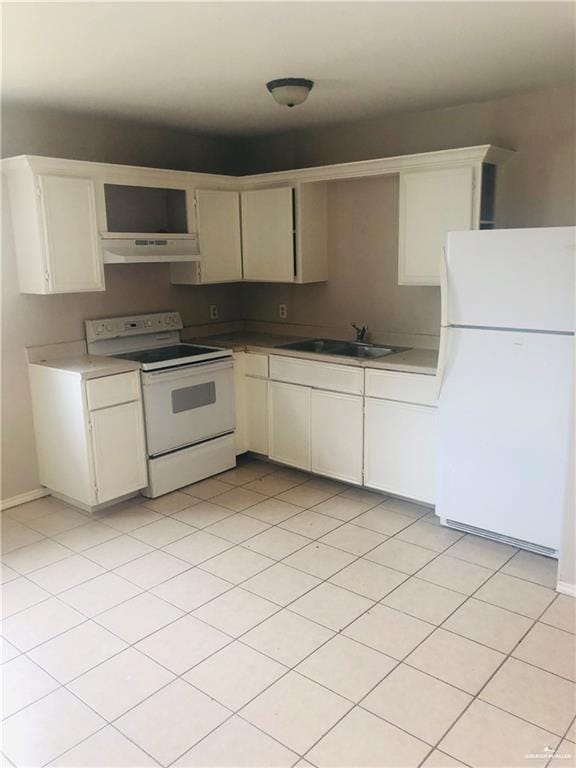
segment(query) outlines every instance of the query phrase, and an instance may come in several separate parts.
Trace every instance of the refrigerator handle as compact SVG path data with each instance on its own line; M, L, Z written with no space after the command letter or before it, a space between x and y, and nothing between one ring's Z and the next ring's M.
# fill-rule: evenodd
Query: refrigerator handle
M439 401L446 378L448 365L449 351L449 342L450 328L446 326L442 326L441 329L438 362L436 377L437 393L437 398Z
M441 300L441 327L447 326L449 322L448 317L448 275L447 252L445 244L442 248L442 252L440 262L440 278Z
M446 246L443 246L440 264L441 309L441 319L440 340L438 362L436 377L437 389L437 398L439 399L442 391L446 375L446 370L448 359L448 339L449 335L448 322L448 274Z

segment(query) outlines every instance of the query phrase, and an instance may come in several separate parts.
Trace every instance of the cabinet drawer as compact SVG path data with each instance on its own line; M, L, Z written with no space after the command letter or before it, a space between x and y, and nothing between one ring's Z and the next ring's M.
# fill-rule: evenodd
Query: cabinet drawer
M352 394L363 394L363 368L325 363L272 355L270 359L270 378L275 380L298 384L315 388Z
M244 369L245 375L254 376L264 378L268 378L268 356L264 354L254 353L246 353L244 360Z
M380 370L367 369L365 382L366 396L433 406L437 405L437 377L432 375L417 374Z
M132 401L140 399L140 375L138 371L114 375L88 380L86 383L88 406L90 410L94 410Z

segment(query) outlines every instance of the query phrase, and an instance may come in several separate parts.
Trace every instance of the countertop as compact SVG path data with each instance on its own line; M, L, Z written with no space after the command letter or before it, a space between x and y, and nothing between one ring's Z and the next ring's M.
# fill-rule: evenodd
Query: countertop
M86 355L78 355L80 356L58 358L49 360L41 360L29 364L45 367L70 373L86 380L106 376L118 374L133 371L140 369L140 363L127 360L121 360L113 357Z
M266 354L273 354L374 369L391 370L430 375L436 375L438 359L438 350L422 348L414 348L378 359L362 359L285 349L279 349L277 345L303 340L309 337L303 337L272 335L261 333L250 333L240 331L228 334L209 336L204 336L185 340L201 344L211 344L239 351L260 352Z

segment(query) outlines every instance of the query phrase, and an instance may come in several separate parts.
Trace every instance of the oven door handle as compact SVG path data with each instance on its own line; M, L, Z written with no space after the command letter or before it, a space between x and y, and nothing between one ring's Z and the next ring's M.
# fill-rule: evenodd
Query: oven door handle
M229 369L233 369L233 359L227 359L222 361L208 361L204 363L197 363L176 368L142 372L142 380L144 385L149 385L174 381L185 378L190 379L196 374L205 376L207 374L215 373Z

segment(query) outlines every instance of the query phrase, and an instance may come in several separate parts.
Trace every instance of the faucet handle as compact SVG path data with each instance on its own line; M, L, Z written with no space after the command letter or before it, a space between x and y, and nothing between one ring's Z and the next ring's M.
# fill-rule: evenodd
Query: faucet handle
M351 326L355 329L358 342L363 340L368 329L368 326L364 324L360 328L355 322L351 322Z

